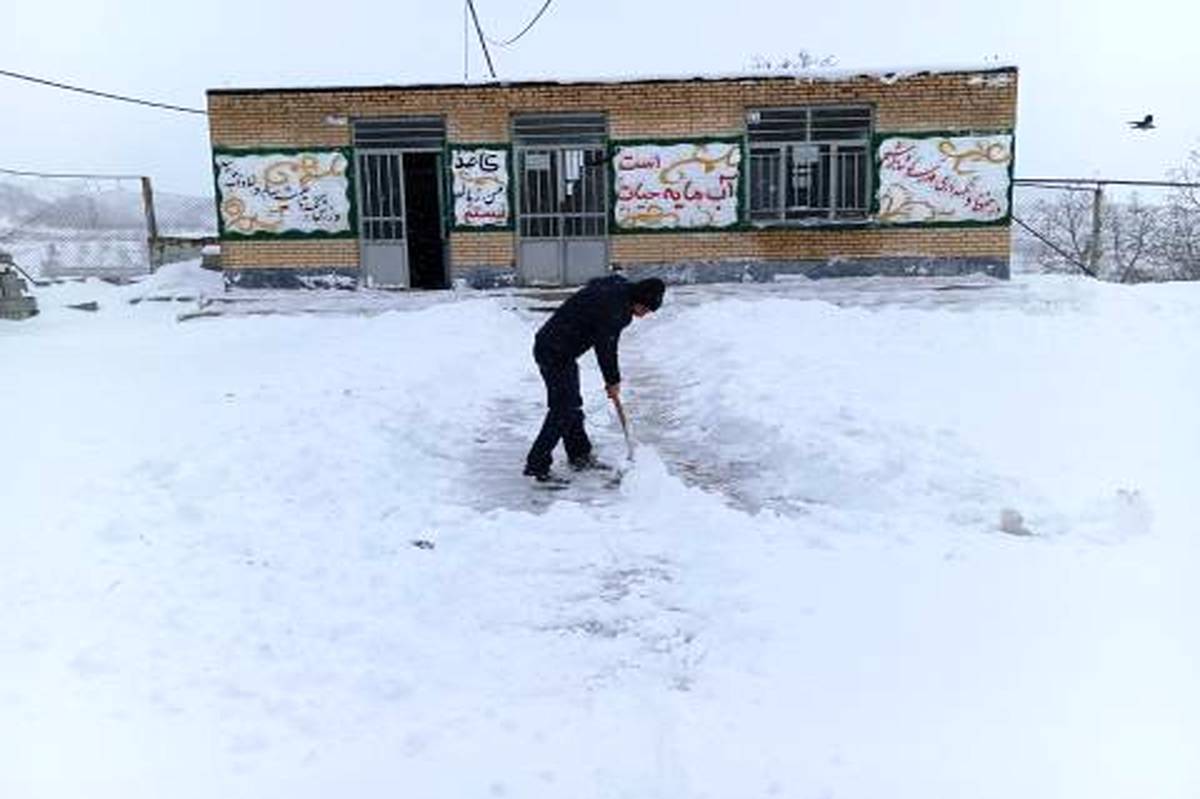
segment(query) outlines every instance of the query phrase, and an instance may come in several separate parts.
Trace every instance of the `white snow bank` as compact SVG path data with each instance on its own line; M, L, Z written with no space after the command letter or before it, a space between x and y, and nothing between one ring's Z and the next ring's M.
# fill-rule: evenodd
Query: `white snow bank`
M1115 287L1035 277L993 293L909 289L897 307L881 283L857 293L838 283L804 285L801 300L757 288L689 289L710 302L687 306L673 290L659 315L633 323L621 353L638 458L618 490L578 488L562 499L529 490L516 473L541 415L542 390L528 353L538 316L509 310L513 298L463 294L376 316L221 318L177 324L170 303L127 303L128 287L85 284L101 311L52 313L0 329L4 472L0 482L0 606L13 609L0 637L0 796L47 797L477 796L797 796L878 797L1147 796L1188 799L1200 792L1193 742L1200 739L1195 536L1188 503L1197 463L1197 286ZM601 455L624 455L590 355L582 363L585 404ZM995 530L1005 507L1021 511L1034 537L1010 537Z
M30 288L38 300L42 314L55 323L62 321L70 326L75 324L81 311L70 306L95 306L94 310L110 321L121 319L144 325L148 313L131 309L131 305L149 302L164 305L160 311L150 311L163 321L171 321L180 308L170 308L170 302L195 302L207 297L220 296L225 290L222 274L201 268L199 259L165 265L152 274L138 277L118 285L96 278L68 279Z
M135 283L136 288L128 292L133 296L148 298L195 298L219 295L225 291L223 275L218 271L201 269L199 259L163 265L151 275Z
M1130 288L1074 281L1071 300L1060 296L1066 281L1037 278L1021 285L1055 297L1060 311L1050 312L1042 303L970 313L932 310L872 309L770 299L723 302L680 310L668 324L646 332L646 350L674 350L680 372L721 377L688 381L673 407L692 440L731 462L765 463L762 490L820 507L871 511L883 527L909 524L916 515L981 529L996 527L1004 507L1013 506L1042 532L1125 536L1146 531L1149 501L1178 502L1191 459L1190 444L1175 444L1182 424L1190 442L1197 431L1179 383L1198 347L1193 338L1195 286L1174 289L1179 304L1164 306L1155 287Z

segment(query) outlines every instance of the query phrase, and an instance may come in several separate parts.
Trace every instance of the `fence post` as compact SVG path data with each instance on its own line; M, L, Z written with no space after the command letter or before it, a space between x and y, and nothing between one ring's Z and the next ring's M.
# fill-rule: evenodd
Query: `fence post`
M1103 183L1098 182L1094 191L1092 214L1092 226L1089 256L1089 265L1093 275L1099 276L1100 261L1102 245L1101 235L1102 231L1102 217Z
M146 176L140 177L146 222L149 268L151 273L155 272L157 267L157 260L156 250L158 243L158 232L155 214L153 192L150 178Z

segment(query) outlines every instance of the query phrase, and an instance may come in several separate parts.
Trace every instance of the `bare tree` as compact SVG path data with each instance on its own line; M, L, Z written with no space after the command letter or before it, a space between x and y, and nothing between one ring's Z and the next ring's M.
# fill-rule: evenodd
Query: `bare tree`
M1200 214L1172 202L1164 210L1164 226L1165 258L1172 268L1173 276L1178 279L1191 280L1200 280Z
M1056 194L1023 205L1018 217L1036 231L1036 237L1026 233L1018 240L1020 250L1030 253L1041 271L1075 273L1084 265L1095 264L1098 278L1116 282L1144 282L1178 277L1168 257L1171 215L1168 208L1143 201L1135 194L1129 201L1110 199L1102 203L1098 239L1094 230L1095 191L1063 188Z
M1200 279L1200 188L1193 186L1182 186L1174 188L1168 197L1164 221L1165 233L1164 256L1171 266L1175 277L1179 279L1195 280ZM1181 183L1200 183L1200 149L1193 149L1184 164L1170 174L1172 180Z
M1078 272L1078 263L1086 263L1092 246L1091 224L1092 202L1090 193L1075 191L1064 191L1051 199L1040 198L1029 206L1026 214L1030 218L1026 221L1042 236L1036 248L1036 261L1043 272Z
M1188 158L1182 166L1170 172L1171 181L1181 183L1200 184L1200 149L1193 149L1189 154ZM1178 187L1172 194L1172 199L1193 211L1200 212L1200 188L1193 186Z
M1102 222L1102 235L1106 237L1110 244L1104 275L1107 279L1125 283L1161 279L1164 272L1161 259L1163 239L1163 209L1158 206L1144 204L1135 193L1129 202L1111 204L1105 209Z

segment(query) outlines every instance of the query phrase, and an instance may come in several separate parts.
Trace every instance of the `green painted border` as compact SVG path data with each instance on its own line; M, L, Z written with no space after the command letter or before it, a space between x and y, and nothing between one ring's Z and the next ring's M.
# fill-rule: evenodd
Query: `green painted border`
M649 235L738 232L747 230L748 194L745 166L748 162L746 136L729 135L667 138L609 139L607 145L607 159L610 169L614 163L616 151L619 147L628 146L724 143L737 144L741 155L739 167L739 186L736 198L736 220L733 225L671 228L626 228L618 225L615 216L617 193L615 175L610 172L608 220L609 235Z
M447 142L444 148L445 167L443 176L444 188L443 194L445 199L443 214L447 231L457 233L489 233L512 232L516 230L516 220L514 147L508 142L483 142L477 143ZM454 150L474 150L477 149L503 150L507 153L506 168L508 179L506 190L509 212L508 222L505 226L494 225L482 227L462 226L456 224L454 209L452 158Z
M875 225L882 229L927 228L1010 227L1013 211L1015 158L1016 154L1016 137L1014 129L969 129L960 130L904 131L875 132L871 142L874 172L871 190L870 214ZM960 221L891 223L878 220L879 205L878 193L881 182L880 160L878 156L880 146L883 140L896 137L919 139L1006 135L1011 137L1011 156L1007 171L1009 182L1007 193L1008 207L1004 216L999 219L990 221L966 220Z
M289 240L335 240L358 239L359 235L356 182L356 156L353 147L276 147L234 148L212 147L212 165L217 215L218 239L224 241ZM216 158L220 155L243 156L279 154L284 155L307 153L326 153L339 152L347 161L348 223L350 230L339 234L320 231L306 232L292 231L277 233L263 231L247 234L226 231L220 210L222 195Z

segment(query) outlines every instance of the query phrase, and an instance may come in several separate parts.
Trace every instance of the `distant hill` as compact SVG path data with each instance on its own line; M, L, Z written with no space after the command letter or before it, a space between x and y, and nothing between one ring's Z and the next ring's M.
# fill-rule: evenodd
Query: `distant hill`
M40 207L41 201L33 194L23 187L0 182L0 229L5 229L17 220L24 218L30 213Z
M78 181L58 183L25 179L16 180L0 178L0 237L18 232L22 229L53 230L135 230L145 227L145 218L140 187L133 184L131 189L120 185L115 188ZM212 197L155 192L155 217L161 234L180 236L216 236L216 206Z

